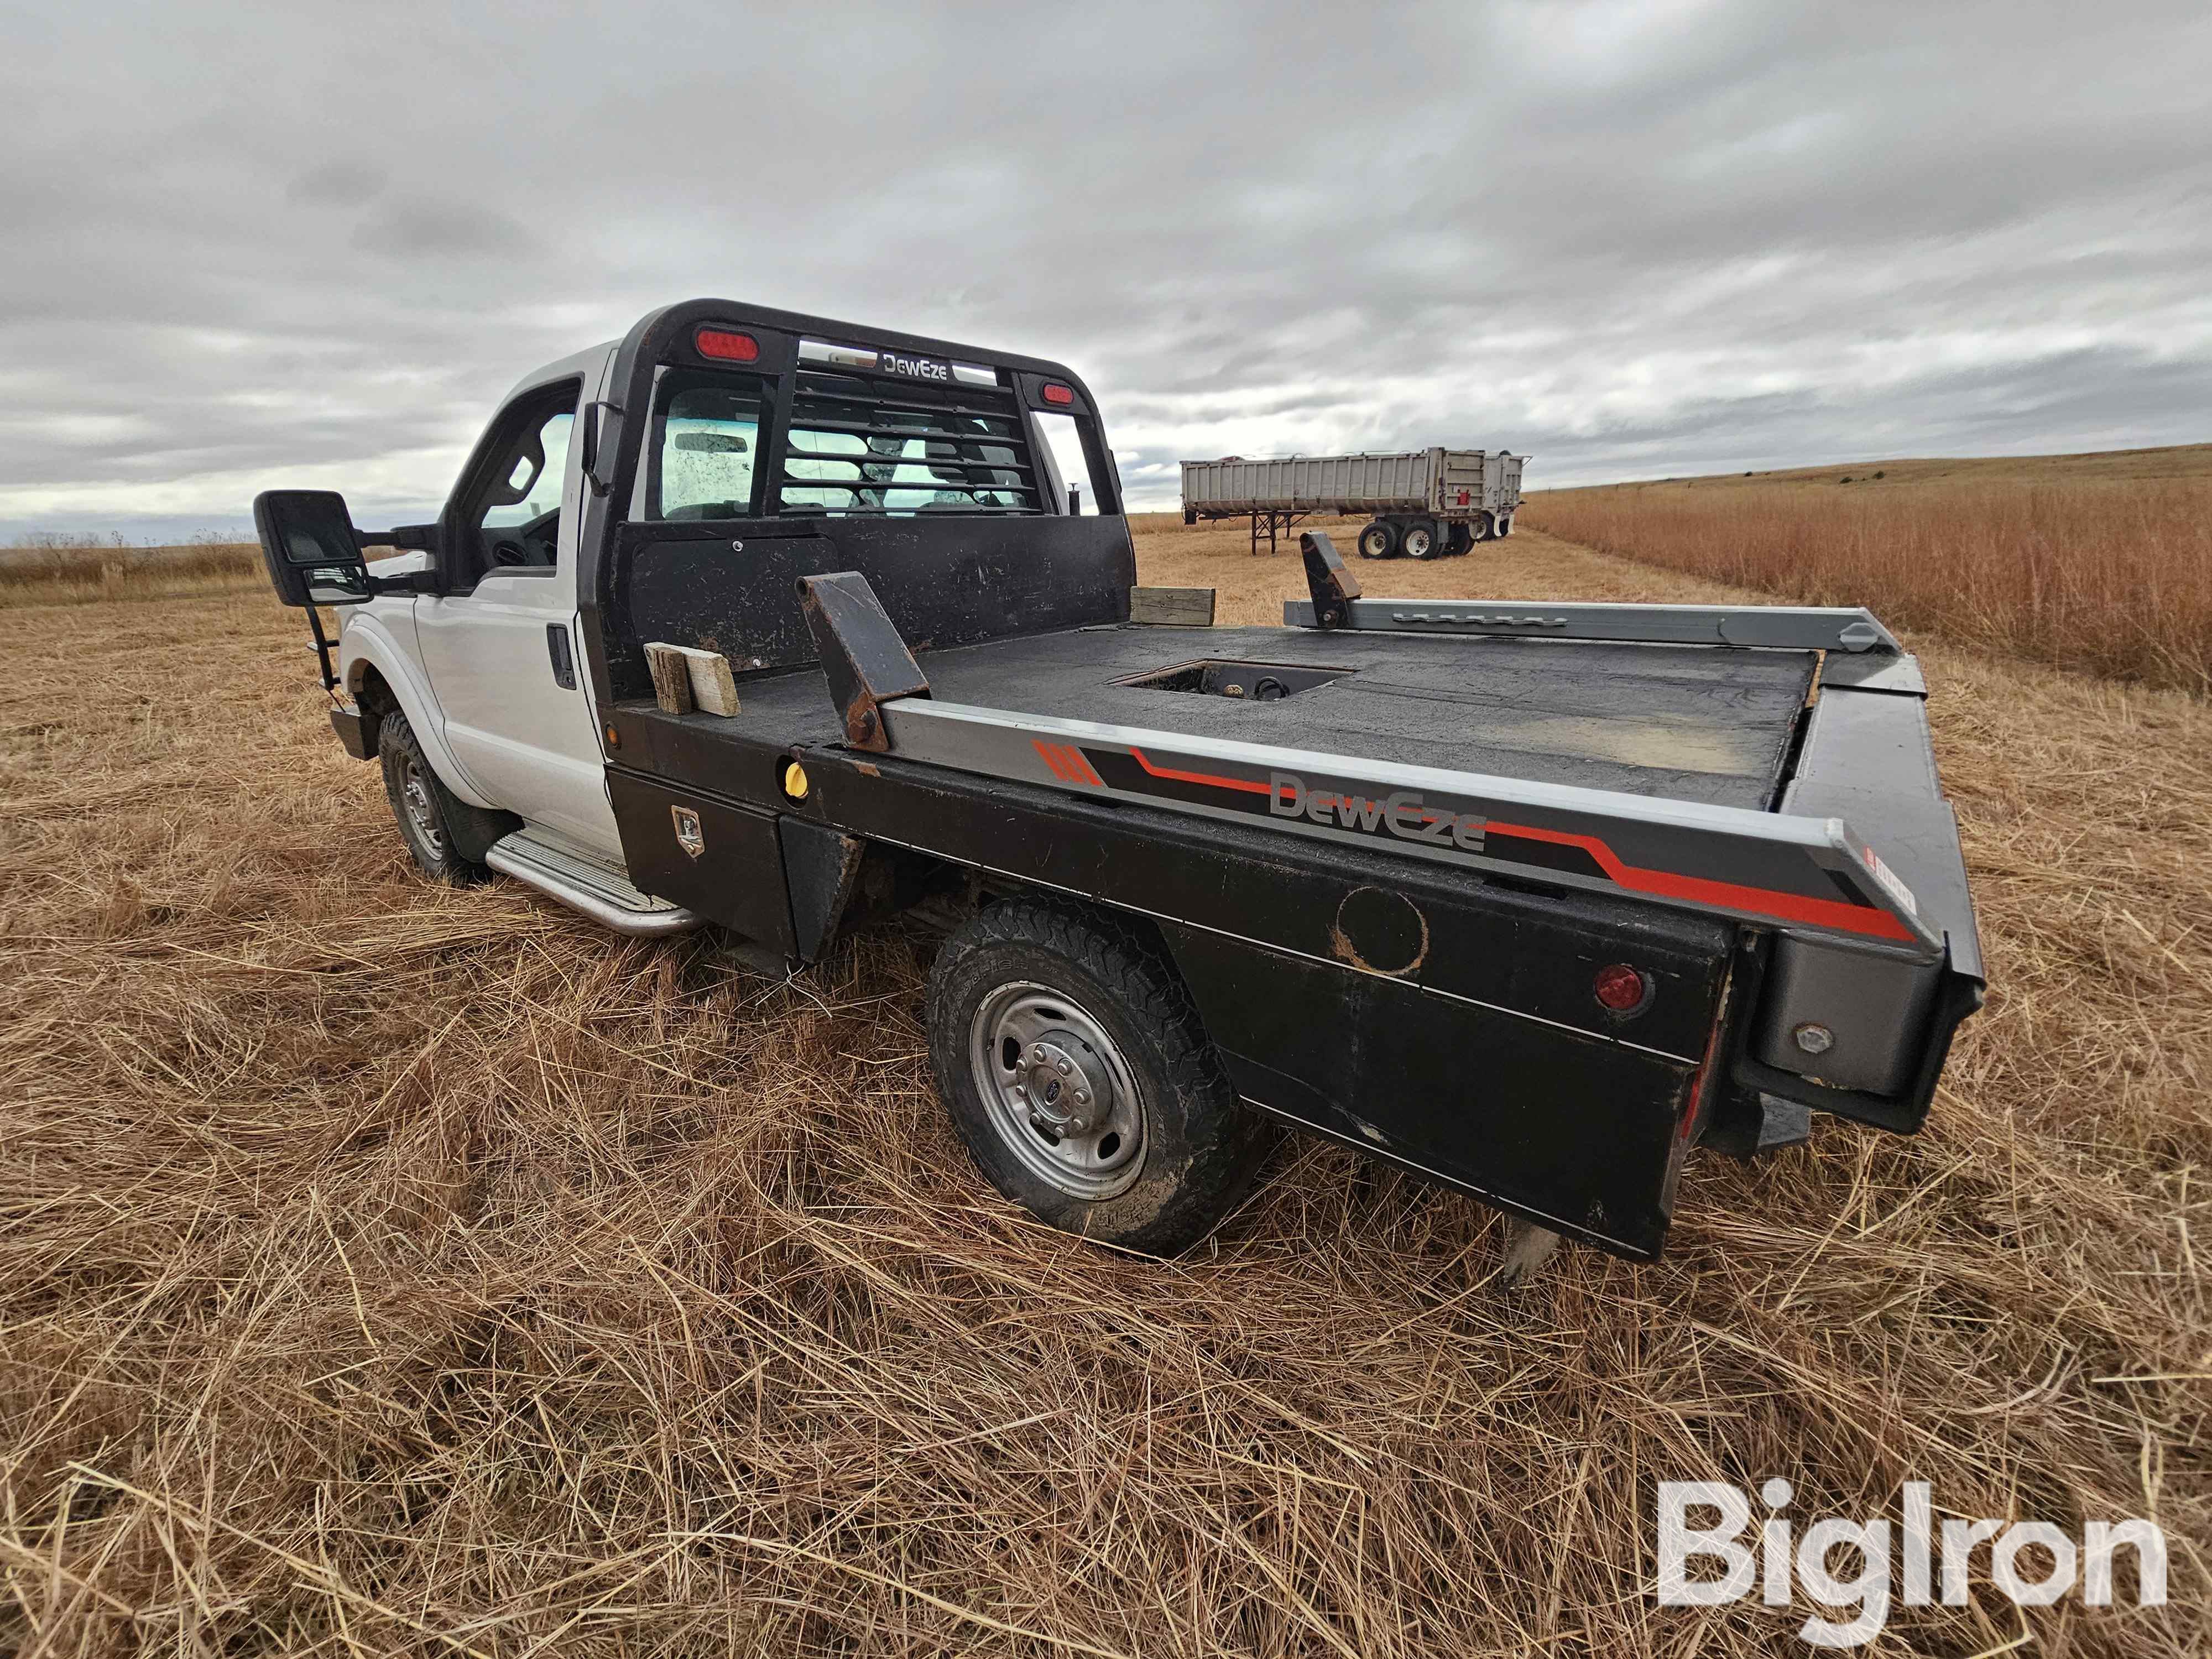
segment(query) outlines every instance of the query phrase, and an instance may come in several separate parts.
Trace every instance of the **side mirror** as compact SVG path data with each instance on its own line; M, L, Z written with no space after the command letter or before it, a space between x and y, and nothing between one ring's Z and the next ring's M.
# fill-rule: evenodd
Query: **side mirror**
M253 502L254 520L270 579L283 604L300 607L361 603L372 598L375 588L343 495L332 491L276 490L260 493Z

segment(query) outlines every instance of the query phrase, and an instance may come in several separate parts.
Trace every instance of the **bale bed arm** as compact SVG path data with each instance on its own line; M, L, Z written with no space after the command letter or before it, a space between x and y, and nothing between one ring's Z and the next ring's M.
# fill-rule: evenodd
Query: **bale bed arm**
M1884 625L1863 607L1720 606L1656 604L1609 604L1489 599L1366 599L1325 532L1304 532L1301 547L1312 598L1285 601L1285 625L1339 630L1541 637L1550 639L1709 645L1818 650L1902 659L1903 647Z

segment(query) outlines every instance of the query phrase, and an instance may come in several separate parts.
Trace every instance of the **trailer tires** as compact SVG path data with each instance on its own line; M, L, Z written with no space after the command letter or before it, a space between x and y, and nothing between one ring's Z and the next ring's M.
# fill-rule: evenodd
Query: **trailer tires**
M451 795L428 760L403 711L395 706L386 708L379 722L377 744L388 802L413 862L426 878L447 885L471 886L487 879L488 867L465 856L454 836L455 820L468 810Z
M1445 548L1434 522L1427 520L1415 520L1404 525L1400 531L1401 547L1406 555L1413 559L1422 560L1442 556Z
M1272 1139L1267 1122L1241 1105L1175 971L1146 938L1109 917L1054 902L1011 899L983 912L945 944L932 970L927 1000L932 1069L957 1131L982 1172L1000 1192L1059 1230L1147 1255L1172 1256L1206 1237L1243 1197Z
M1454 522L1448 527L1445 556L1463 556L1470 551L1474 539L1471 527L1463 522Z
M1376 520L1369 523L1360 532L1357 544L1360 556L1369 559L1383 559L1392 556L1398 548L1398 533L1396 526L1384 520Z
M1472 539L1476 542L1486 542L1493 538L1497 532L1495 519L1486 511L1474 514L1468 522Z

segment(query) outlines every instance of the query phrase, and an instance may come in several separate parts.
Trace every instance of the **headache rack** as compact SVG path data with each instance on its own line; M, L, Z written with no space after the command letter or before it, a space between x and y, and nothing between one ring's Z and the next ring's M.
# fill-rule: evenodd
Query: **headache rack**
M938 388L904 380L802 368L796 377L779 479L778 514L888 516L937 511L990 515L1034 515L1046 511L1024 411L1008 388L967 384Z

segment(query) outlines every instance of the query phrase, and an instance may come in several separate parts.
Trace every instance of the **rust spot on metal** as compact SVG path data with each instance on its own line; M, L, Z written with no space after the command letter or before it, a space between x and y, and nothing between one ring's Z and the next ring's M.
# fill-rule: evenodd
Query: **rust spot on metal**
M1364 886L1350 890L1340 902L1329 933L1331 952L1336 958L1361 971L1401 979L1417 971L1425 960L1431 939L1425 914L1403 895L1378 888ZM1410 953L1400 966L1389 967L1370 959L1370 954L1390 957Z

